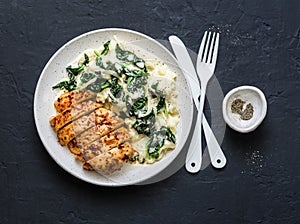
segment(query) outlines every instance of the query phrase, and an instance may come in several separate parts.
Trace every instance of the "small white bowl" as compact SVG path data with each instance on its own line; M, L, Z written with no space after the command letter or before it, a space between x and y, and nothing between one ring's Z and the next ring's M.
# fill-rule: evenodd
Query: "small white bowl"
M233 89L227 93L223 101L223 117L226 123L233 129L239 132L243 133L247 133L252 131L256 129L261 123L266 116L267 108L267 104L266 99L262 91L256 87L250 86L242 86ZM244 107L249 103L251 103L253 107L254 113L252 118L248 120L242 120L239 114L232 113L231 106L232 102L237 99L240 99L245 102Z

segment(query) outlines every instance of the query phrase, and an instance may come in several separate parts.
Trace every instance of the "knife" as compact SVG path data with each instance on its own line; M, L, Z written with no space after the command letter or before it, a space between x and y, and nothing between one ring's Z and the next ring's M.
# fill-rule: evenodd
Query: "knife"
M193 98L195 104L197 109L199 108L199 98L201 90L197 75L193 63L187 50L183 42L176 36L172 35L169 38L172 48L177 59L178 63L190 86ZM223 168L226 164L226 158L211 129L203 113L203 119L202 123L205 136L208 150L210 158L212 165L216 168ZM196 156L202 160L202 153L199 149L199 145L201 145L201 137L200 139L201 127L200 122L197 122L195 128L186 160L186 169L190 172L195 173L199 171L201 167L201 161L199 167L199 164L192 164L191 157ZM192 155L191 152L197 153Z

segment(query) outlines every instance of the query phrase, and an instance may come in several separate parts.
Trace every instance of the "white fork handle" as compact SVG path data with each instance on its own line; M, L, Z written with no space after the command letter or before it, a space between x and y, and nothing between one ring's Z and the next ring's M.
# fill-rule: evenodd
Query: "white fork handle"
M202 161L202 147L201 128L201 119L202 113L198 112L195 128L192 138L189 148L186 158L185 165L187 171L191 173L195 173L199 172L201 167Z
M209 154L212 165L216 168L223 168L226 164L226 160L225 156L212 131L208 124L208 123L204 116L203 115L202 121L204 132L207 144ZM205 85L202 86L205 87L201 89L201 93L200 102L199 112L201 111L203 114L203 108L205 100L206 86L206 83L204 83Z
M202 123L205 136L209 153L210 159L213 166L213 167L218 168L223 168L226 164L227 161L225 156L222 150L207 121L205 117L204 115Z

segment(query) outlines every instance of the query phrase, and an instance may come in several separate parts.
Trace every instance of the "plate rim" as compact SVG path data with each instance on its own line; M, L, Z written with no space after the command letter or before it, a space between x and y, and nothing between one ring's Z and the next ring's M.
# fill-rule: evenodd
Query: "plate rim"
M100 32L111 31L122 32L126 32L140 36L153 42L161 48L177 63L177 60L173 54L164 46L160 42L149 36L140 32L124 28L102 28L100 29L92 30L79 35L71 39L64 44L56 50L54 54L50 58L47 62L40 74L37 81L34 93L33 108L35 125L37 130L38 135L42 142L44 147L53 160L64 170L73 176L85 182L100 186L115 187L134 185L150 179L164 170L177 158L181 151L182 151L183 147L178 151L177 155L174 156L174 159L169 162L163 169L156 173L146 178L137 180L130 183L116 183L112 181L108 182L99 183L83 177L70 169L68 169L60 162L52 154L48 148L46 143L47 139L42 135L42 131L38 124L39 122L37 116L38 111L37 110L37 101L38 95L37 93L40 88L42 78L45 72L56 56L66 47L72 43L83 37ZM192 95L191 91L190 86L183 73L182 74L187 83L189 96L188 99L193 107ZM188 122L189 131L188 132L183 139L186 144L189 134L191 131L192 123L193 119L189 119ZM194 114L194 107L190 111L190 117L192 118Z

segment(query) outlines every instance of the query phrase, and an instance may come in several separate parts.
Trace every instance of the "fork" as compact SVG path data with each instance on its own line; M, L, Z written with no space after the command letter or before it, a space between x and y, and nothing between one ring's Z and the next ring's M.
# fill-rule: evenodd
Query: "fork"
M200 98L199 107L195 129L191 142L189 150L187 154L186 161L185 165L187 170L192 173L196 173L200 170L202 161L202 147L201 140L202 136L201 131L201 127L203 114L203 110L205 99L206 90L208 82L212 76L213 76L217 59L218 48L219 42L219 33L213 33L212 38L211 37L212 32L208 32L206 31L203 37L200 47L197 60L197 73L201 83L201 93Z

